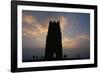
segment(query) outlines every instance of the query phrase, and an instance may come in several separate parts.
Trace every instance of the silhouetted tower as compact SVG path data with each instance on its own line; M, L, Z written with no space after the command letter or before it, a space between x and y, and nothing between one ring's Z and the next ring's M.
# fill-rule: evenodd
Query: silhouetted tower
M57 22L53 21L54 22L50 21L49 24L48 32L46 40L45 54L45 60L50 60L57 59L61 59L62 57L62 39L61 34L60 23L58 20ZM55 55L55 59L54 57Z

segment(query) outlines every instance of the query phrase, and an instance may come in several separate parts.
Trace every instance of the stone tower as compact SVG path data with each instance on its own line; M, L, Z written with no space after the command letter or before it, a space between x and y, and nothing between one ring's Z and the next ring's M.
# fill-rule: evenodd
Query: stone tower
M60 26L60 22L59 21L55 22L57 21L50 21L49 24L48 31L46 39L46 43L45 52L45 58L44 56L45 60L52 60L57 59L58 60L62 58L62 39Z

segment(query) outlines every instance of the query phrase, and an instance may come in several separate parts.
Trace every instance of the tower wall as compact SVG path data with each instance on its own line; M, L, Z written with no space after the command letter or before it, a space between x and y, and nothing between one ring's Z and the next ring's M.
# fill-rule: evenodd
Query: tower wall
M57 21L50 21L49 24L48 33L47 34L46 41L45 54L45 59L47 60L60 59L62 58L62 39L61 35L60 22L59 21L55 22ZM54 56L55 53L55 58Z

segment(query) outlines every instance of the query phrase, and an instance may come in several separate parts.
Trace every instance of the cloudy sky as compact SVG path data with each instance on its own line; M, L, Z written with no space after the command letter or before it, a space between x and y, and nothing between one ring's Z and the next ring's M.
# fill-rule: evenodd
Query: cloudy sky
M23 31L22 38L23 55L23 59L31 59L33 55L43 55L45 50L46 38L48 30L49 21L60 21L60 25L62 34L62 43L63 49L63 54L69 53L70 55L74 55L76 51L77 53L81 53L82 55L82 57L84 57L89 56L90 42L90 14L86 13L79 13L63 12L55 12L39 11L31 11L23 10L22 13L22 33ZM74 51L74 52L74 53L69 52L69 50ZM84 53L86 53L85 56L84 55ZM67 52L64 51L65 49ZM71 57L73 56L68 56Z

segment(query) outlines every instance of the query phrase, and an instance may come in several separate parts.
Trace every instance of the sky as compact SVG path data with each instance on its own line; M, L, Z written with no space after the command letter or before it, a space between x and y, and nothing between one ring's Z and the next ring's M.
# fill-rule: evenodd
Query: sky
M78 52L82 58L86 58L90 56L90 14L86 13L82 13L66 12L56 12L40 11L35 11L23 10L22 13L22 39L23 55L23 59L28 60L28 59L32 59L33 54L34 55L38 56L40 55L44 55L46 40L47 33L48 31L49 21L60 21L60 25L62 37L62 43L63 51L63 55L66 54L67 54L69 58L75 58Z

